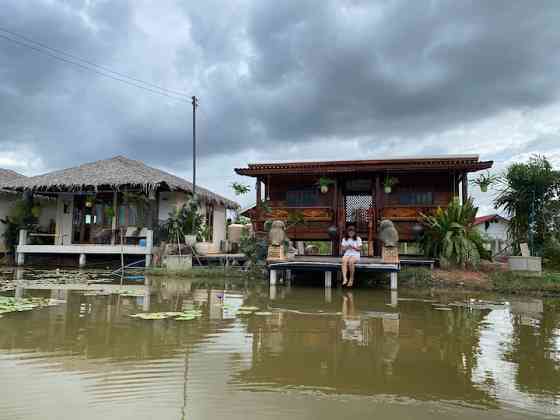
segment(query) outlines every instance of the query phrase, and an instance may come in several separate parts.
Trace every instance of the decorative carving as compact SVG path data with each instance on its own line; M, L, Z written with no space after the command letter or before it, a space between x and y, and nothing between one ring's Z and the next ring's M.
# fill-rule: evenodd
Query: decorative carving
M304 221L331 221L333 218L332 214L332 210L327 208L304 208L296 210L283 208L273 208L270 212L265 215L267 219L281 220L285 221L288 220L291 212L296 211L302 214Z

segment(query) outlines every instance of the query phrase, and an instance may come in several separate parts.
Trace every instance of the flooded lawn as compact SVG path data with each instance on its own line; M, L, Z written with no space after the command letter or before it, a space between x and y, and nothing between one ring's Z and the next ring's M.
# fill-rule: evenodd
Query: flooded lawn
M137 278L122 287L105 273L3 271L0 276L4 296L27 300L6 303L6 307L25 310L2 313L0 320L0 419L19 419L158 419L324 419L543 419L560 417L560 300L507 298L493 295L415 295L402 291L396 295L384 290L326 291L322 288L280 287L270 290L265 284L251 285L243 280L203 280L199 282L174 278ZM133 315L151 313L154 321ZM32 302L57 303L32 306Z

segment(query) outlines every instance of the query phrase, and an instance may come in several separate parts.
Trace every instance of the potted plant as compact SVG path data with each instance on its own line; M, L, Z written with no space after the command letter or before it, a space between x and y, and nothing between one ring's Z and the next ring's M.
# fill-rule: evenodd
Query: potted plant
M399 181L398 178L387 175L383 183L385 193L389 195L392 191L393 187L397 185Z
M477 178L472 180L471 183L474 185L478 185L482 193L483 192L487 192L489 186L493 184L497 181L498 177L499 176L493 175L488 171L487 173L483 173L478 176Z
M323 176L319 178L318 183L321 193L325 194L328 192L329 188L330 185L334 185L336 180L326 177Z
M206 255L213 250L213 244L214 243L210 242L211 234L210 226L204 220L200 225L198 231L197 237L198 241L195 246L197 253L201 255Z

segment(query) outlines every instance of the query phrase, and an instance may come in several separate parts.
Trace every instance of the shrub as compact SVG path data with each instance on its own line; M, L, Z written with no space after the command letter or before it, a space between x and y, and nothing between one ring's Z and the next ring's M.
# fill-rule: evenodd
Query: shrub
M473 225L478 209L470 197L465 204L460 204L459 199L454 199L446 209L438 208L434 215L422 215L423 222L426 227L421 243L426 255L438 259L442 267L458 266L464 268L468 266L478 268L481 258L489 259L488 251L484 249L484 240Z

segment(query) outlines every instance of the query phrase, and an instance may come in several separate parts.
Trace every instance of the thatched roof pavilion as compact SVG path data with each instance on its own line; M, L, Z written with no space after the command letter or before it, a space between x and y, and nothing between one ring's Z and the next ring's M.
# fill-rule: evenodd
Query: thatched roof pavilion
M180 191L192 193L193 185L188 181L164 171L149 166L139 161L126 158L122 156L117 156L112 158L84 164L76 167L55 171L42 175L4 180L0 177L0 187L18 191L49 192L53 193L62 192L122 190L131 189L141 189L147 193L157 190L168 191ZM212 192L204 188L197 186L196 191L197 195L206 201L219 204L232 209L239 208L238 204L233 201Z

